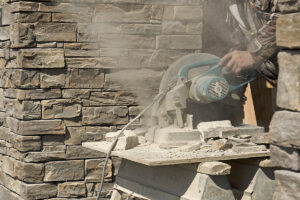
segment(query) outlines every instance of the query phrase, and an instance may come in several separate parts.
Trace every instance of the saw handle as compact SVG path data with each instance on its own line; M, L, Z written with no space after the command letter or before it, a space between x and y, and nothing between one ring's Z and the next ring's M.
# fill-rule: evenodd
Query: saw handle
M213 59L211 60L203 61L188 65L185 66L181 68L177 76L178 76L179 79L188 80L188 72L192 69L198 68L206 66L210 66L215 65L219 63L220 59Z

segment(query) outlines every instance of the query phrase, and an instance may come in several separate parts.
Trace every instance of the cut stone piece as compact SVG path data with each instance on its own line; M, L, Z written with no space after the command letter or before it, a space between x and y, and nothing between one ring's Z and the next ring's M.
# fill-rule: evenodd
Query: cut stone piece
M213 151L224 151L231 148L232 147L232 143L229 141L225 139L221 139L217 140L212 143L212 147L211 147Z
M267 151L267 150L266 146L262 145L254 145L250 146L248 145L244 145L240 144L242 145L234 145L232 148L233 151L239 153L245 153L250 152L248 153L255 152Z
M115 147L115 150L126 150L131 149L139 145L139 141L138 136L134 135L126 135L124 136L123 136L119 138Z
M232 167L228 164L216 161L212 162L208 162L200 163L198 166L197 172L198 172L209 175L226 175L230 174L231 168Z
M300 33L299 25L300 13L295 14L281 15L278 19L276 23L277 24L276 35L276 41L278 46L292 49L296 49L300 47L300 36L299 31ZM296 1L287 1L290 5L290 2L295 2L296 4ZM299 0L298 2L298 6L295 6L299 8Z
M234 127L230 124L232 123L228 120L224 120L226 121L218 121L206 122L202 122L197 125L197 128L200 132L203 139L207 139L217 137L219 137L220 130L221 131L225 129L231 129Z
M221 131L219 137L222 138L226 138L234 136L248 135L259 134L261 133L262 134L265 132L264 127L255 126L249 125L244 125L246 126L235 127L232 129Z

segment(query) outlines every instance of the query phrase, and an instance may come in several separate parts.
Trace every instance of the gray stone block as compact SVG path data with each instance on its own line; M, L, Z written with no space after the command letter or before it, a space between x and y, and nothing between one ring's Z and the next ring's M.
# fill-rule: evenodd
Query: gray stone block
M33 33L34 27L32 24L15 23L10 25L10 34L11 48L15 48L34 47L35 45L35 38Z
M289 147L293 147L300 148L300 123L299 125L300 117L300 113L295 112L283 111L279 111L274 114L270 125L270 132L269 136L270 138L270 142L280 146Z
M272 144L270 149L271 155L271 161L273 165L278 167L287 168L297 171L300 171L300 150L291 148L281 147L273 145Z
M295 200L300 199L300 190L299 192L300 184L300 173L284 170L279 170L275 172L276 187L275 192L273 198L273 200L280 200L284 199L291 200Z

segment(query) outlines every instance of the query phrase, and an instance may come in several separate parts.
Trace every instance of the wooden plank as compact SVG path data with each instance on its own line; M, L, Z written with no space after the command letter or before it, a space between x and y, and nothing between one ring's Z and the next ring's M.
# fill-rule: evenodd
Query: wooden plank
M245 95L247 99L244 106L244 116L243 123L246 124L257 125L257 122L254 107L252 95L250 84L248 84L246 90Z
M174 150L162 150L153 144L146 146L140 146L133 149L122 151L113 151L111 156L116 156L139 163L149 166L156 166L173 165L193 163L230 160L250 158L261 157L268 157L270 153L267 151L259 151L255 152L239 153L231 151L219 152L203 152L199 151L187 152L182 152ZM85 147L102 152L107 153L111 143L105 142L89 142L81 144Z

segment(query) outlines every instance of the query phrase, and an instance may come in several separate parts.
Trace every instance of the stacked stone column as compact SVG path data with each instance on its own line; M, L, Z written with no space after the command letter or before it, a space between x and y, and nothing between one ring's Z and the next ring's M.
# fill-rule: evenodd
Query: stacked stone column
M120 129L133 117L137 115L141 106L145 105L157 93L163 71L180 56L201 51L202 15L201 1L195 0L84 0L64 0L60 1L42 0L23 1L19 0L1 0L2 20L0 31L0 144L0 199L18 200L45 199L78 199L93 200L97 194L105 155L82 147L81 143L87 141L98 141L103 139L106 133ZM117 160L113 157L107 170L104 197L109 198L108 191L112 189L114 168ZM137 122L134 127L141 126Z
M277 106L281 108L282 110L275 113L270 126L271 152L271 160L273 164L279 168L275 173L276 189L272 200L295 200L300 199L300 194L299 190L300 186L300 21L299 6L300 1L279 1L279 9L287 14L278 18L277 25L277 45L283 48L282 49L278 56L279 66L279 74L277 96ZM293 12L294 14L289 14L289 12Z

